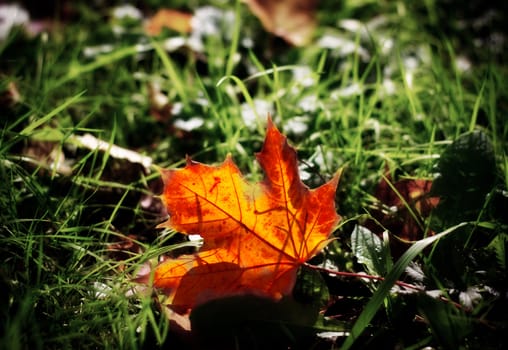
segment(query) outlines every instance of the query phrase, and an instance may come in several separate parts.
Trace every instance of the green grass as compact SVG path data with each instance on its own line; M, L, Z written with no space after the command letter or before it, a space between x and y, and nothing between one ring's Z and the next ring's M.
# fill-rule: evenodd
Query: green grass
M125 33L114 36L108 7L93 10L82 4L74 6L81 16L79 22L63 22L59 28L31 38L16 30L0 47L0 348L134 348L179 347L181 339L170 331L168 316L150 290L143 290L131 280L145 263L155 264L160 255L192 250L192 245L174 232L163 232L155 226L164 219L164 212L152 197L161 191L157 167L175 168L183 165L187 154L199 162L218 163L229 153L250 180L262 177L253 159L264 138L265 113L257 105L266 104L276 123L297 148L306 184L315 187L344 167L337 200L342 221L334 242L310 264L330 264L350 273L367 271L350 250L352 229L370 217L375 189L388 167L397 178L433 178L438 171L442 176L437 190L444 202L425 223L446 236L424 248L433 238L421 241L390 267L383 283L303 271L295 292L296 306L290 303L276 308L280 338L267 340L271 345L304 344L324 349L355 345L360 348L484 347L496 348L506 328L506 269L508 160L507 91L507 70L497 56L462 46L462 38L449 28L440 27L444 9L430 0L420 7L404 1L383 4L367 1L354 1L339 5L324 1L320 8L316 41L303 48L292 47L267 34L242 3L223 5L217 1L217 6L238 16L242 22L224 28L218 35L204 36L202 53L183 48L171 53L165 50L163 38L150 39L143 34L141 23L122 23ZM232 338L243 349L256 331L266 334L272 325L263 311L248 331L235 328L218 314L204 310L198 317L215 316L204 325L216 324L219 333L232 326L225 336ZM151 158L154 164L147 168L115 155L111 147L101 150L84 147L78 139L85 134ZM430 290L441 290L441 298L433 299L422 292L410 294L389 292L396 280L402 278ZM172 115L155 116L149 93L156 83L172 108ZM361 34L340 26L340 19L355 18L367 24L381 13L384 22ZM335 344L313 336L322 331L351 332L356 337L339 335ZM402 272L414 260L426 278L416 282ZM108 44L111 50L90 58L84 54L86 47ZM319 45L319 39L330 35L343 43L332 49ZM179 128L182 122L198 117L202 125L189 131ZM235 300L221 306L245 323L254 321L235 313ZM457 58L471 56L471 68L462 71ZM10 99L11 84L15 85L21 99ZM462 299L472 294L481 296L469 305ZM193 10L206 2L194 1L184 5ZM313 315L317 302L326 317ZM244 118L253 107L258 108L249 122ZM291 306L308 316L299 320ZM259 336L253 346L266 347ZM243 44L249 37L252 47Z

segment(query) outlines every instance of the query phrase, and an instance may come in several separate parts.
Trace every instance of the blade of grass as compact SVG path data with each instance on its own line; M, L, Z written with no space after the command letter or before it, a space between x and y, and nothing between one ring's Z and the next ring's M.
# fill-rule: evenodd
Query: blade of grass
M53 87L57 87L80 76L81 75L95 70L104 66L108 65L125 58L137 54L142 51L148 51L151 47L143 48L139 46L141 45L137 44L131 46L120 48L109 53L103 54L97 57L94 61L87 64L76 63L69 66L69 71L67 75L58 80L54 83Z
M29 136L34 130L47 122L59 113L64 110L71 105L78 101L81 96L86 92L84 91L79 93L68 99L62 104L41 118L31 123L20 132L20 135L25 136Z
M428 246L433 243L461 227L466 225L469 223L461 223L433 236L429 237L419 241L412 245L399 259L392 268L371 298L358 318L351 330L350 334L346 339L341 348L342 350L346 350L351 348L356 340L368 326L371 320L372 320L395 283L399 278L411 261Z
M231 75L232 76L227 76L223 77L217 82L216 86L218 87L222 85L226 80L230 79L234 81L237 85L242 93L247 103L251 108L256 118L258 129L259 129L261 134L263 133L262 120L257 111L256 107L252 98L246 86L242 81L242 80L235 76Z
M54 87L56 87L76 78L83 74L91 72L97 69L116 62L125 58L139 53L142 51L148 51L152 49L148 46L146 47L142 47L138 44L120 48L109 53L106 53L99 56L94 61L87 64L71 64L69 69L69 73L61 79L56 81Z
M425 227L423 227L422 220L420 216L415 211L403 196L397 189L390 179L386 176L382 175L383 180L387 183L391 190L396 194L398 198L404 206L408 211L413 219L421 230L425 231Z
M233 30L233 35L231 44L229 48L229 52L227 61L226 66L225 76L231 75L234 67L235 61L235 54L237 50L239 41L240 33L241 22L240 7L240 1L238 0L235 3L235 22Z
M185 90L184 83L178 73L173 62L170 57L163 49L159 43L153 40L151 42L157 54L161 60L166 71L173 86L185 107L188 107L189 101L186 94Z
M485 80L482 84L474 105L473 110L469 127L469 132L474 131L475 126L476 126L479 108L480 108L483 96L483 94L486 84Z
M275 71L279 72L286 71L293 71L300 68L305 68L305 66L303 65L294 65L274 66L273 68L265 69L264 68L259 61L255 61L257 62L254 62L256 66L260 71L251 75L242 81L247 82L258 78L267 76L275 73ZM249 57L252 59L256 59L257 60L254 55L255 54L251 54ZM270 87L273 87L273 83L271 80L267 80L267 82L270 82ZM225 76L223 79L226 78Z

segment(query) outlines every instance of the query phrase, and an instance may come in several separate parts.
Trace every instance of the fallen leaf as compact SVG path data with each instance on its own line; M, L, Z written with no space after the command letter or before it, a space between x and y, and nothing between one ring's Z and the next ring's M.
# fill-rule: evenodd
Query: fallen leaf
M392 254L395 250L395 256L404 251L408 247L403 243L411 243L417 240L424 238L424 234L433 235L433 231L426 232L425 220L436 206L439 202L439 197L434 197L429 194L432 186L432 180L420 179L403 179L393 183L392 184L389 170L387 170L387 175L381 180L376 189L375 196L379 201L379 207L370 213L378 224L372 221L368 221L366 225L373 233L381 234L386 229L398 240L391 240Z
M187 33L191 32L191 20L193 16L192 14L171 9L160 9L154 16L149 19L145 25L145 30L149 35L156 36L161 33L163 28L167 28L179 32L183 33Z
M124 263L130 256L141 254L143 251L142 246L137 242L144 237L131 234L127 235L124 235L118 232L115 238L115 242L108 244L107 248L108 254L111 259L119 262L118 267L118 271L124 271L125 267Z
M17 84L13 81L11 81L6 85L4 90L0 90L0 108L7 107L12 107L22 101L22 98L20 93L17 87ZM2 79L5 76L1 75L0 75Z
M288 143L269 118L267 132L263 148L256 156L265 173L264 181L255 184L247 183L229 155L220 166L205 165L188 159L185 168L174 170L161 170L164 187L162 199L170 216L169 220L160 225L187 234L200 234L204 240L204 244L198 253L166 261L157 267L154 274L154 287L161 289L168 295L168 304L186 310L210 300L237 295L254 295L278 300L283 296L290 294L294 285L298 268L326 245L329 236L340 218L335 211L335 195L339 174L335 175L332 180L316 189L310 189L303 184L299 177L296 151Z
M166 124L171 120L173 106L170 101L167 95L161 91L159 84L155 83L149 83L147 86L148 94L150 105L150 113L156 121Z
M68 175L72 174L71 162L66 159L65 153L62 148L60 143L52 141L38 140L32 137L28 139L21 152L25 165L36 170L39 174L52 175L59 174L68 176ZM42 134L42 130L38 133L34 133L33 135Z
M249 7L253 14L257 16L266 30L284 39L295 46L303 46L309 42L313 34L316 25L315 12L317 0L280 0L276 1L270 0L243 0Z

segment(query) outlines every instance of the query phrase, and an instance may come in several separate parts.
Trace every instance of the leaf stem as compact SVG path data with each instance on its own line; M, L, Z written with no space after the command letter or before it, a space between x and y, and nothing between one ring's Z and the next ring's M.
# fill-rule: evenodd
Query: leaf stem
M381 276L376 276L363 273L350 272L342 271L338 271L306 263L305 262L305 266L315 270L338 276L358 278L365 278L378 281L383 281L386 279ZM427 289L412 284L397 280L393 284L407 289L411 289L420 292L425 292ZM459 309L464 309L462 305L442 295L437 298L444 302L450 303Z
M386 279L384 277L371 275L363 273L350 272L342 271L338 271L326 268L305 263L304 265L310 268L315 270L320 271L338 276L349 277L360 278L364 278L381 281L383 281ZM396 281L395 284L402 287L419 291L426 291L422 288L405 282L400 281Z

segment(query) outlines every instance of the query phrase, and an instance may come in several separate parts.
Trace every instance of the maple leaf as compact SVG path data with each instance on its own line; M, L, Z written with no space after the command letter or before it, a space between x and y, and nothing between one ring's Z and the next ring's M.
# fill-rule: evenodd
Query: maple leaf
M168 227L185 234L200 234L205 242L198 253L163 262L155 269L153 286L168 294L168 304L180 308L189 309L211 300L230 296L250 294L277 300L292 292L298 268L326 245L329 236L341 217L336 212L334 199L339 177L338 173L326 184L311 190L302 183L299 177L296 150L287 143L287 139L280 133L269 118L266 137L262 151L255 156L266 174L264 180L256 184L247 183L229 155L220 166L205 165L188 159L185 168L174 170L161 170L164 187L162 198L170 217L161 227Z

